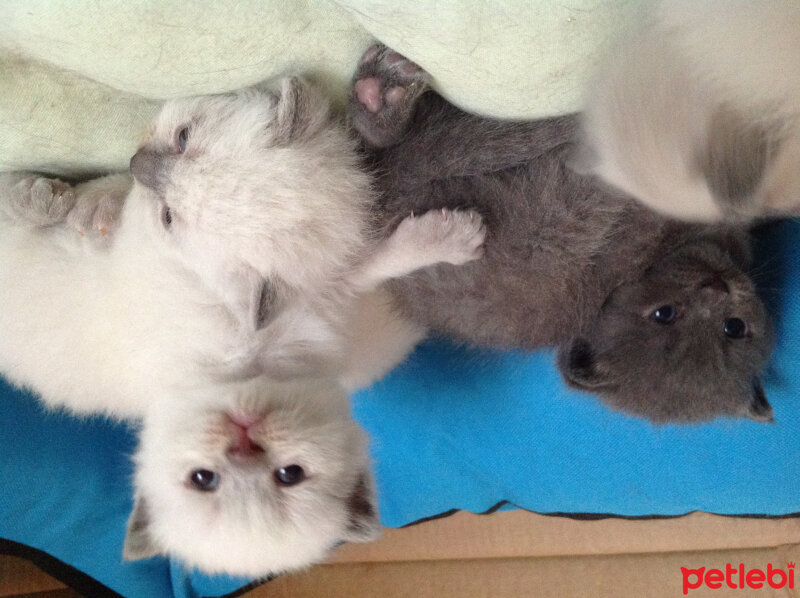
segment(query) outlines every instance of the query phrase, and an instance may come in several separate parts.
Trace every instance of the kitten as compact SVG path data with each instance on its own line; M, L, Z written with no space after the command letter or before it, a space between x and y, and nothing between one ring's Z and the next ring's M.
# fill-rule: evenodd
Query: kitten
M660 0L647 6L636 25L619 40L603 62L586 93L584 123L585 146L576 160L578 170L596 175L658 211L681 218L701 220L749 220L763 216L800 214L800 127L800 7L797 3L779 0L757 2L721 0Z
M152 126L146 143L130 162L136 184L121 174L77 185L23 174L0 175L0 371L13 383L31 389L50 407L66 407L74 413L104 413L117 418L145 418L137 456L139 493L152 529L143 523L142 506L132 517L128 557L159 552L185 559L209 571L246 572L257 576L312 563L309 560L326 552L337 539L369 538L374 535L372 523L351 529L343 514L354 510L374 518L374 501L366 466L366 450L333 375L355 386L377 376L399 360L419 337L419 327L405 326L402 347L394 346L382 352L369 353L370 338L353 337L358 309L367 292L386 279L444 259L458 264L480 257L483 229L480 219L468 212L434 212L405 220L392 236L374 241L369 213L373 199L369 180L343 127L327 116L327 102L298 79L285 79L279 94L260 89L168 103ZM171 504L193 505L182 498L183 487L166 484L162 489L149 482L159 471L171 471L176 458L209 450L202 438L182 444L219 411L268 410L268 421L289 422L276 431L259 431L258 443L271 457L276 450L302 449L301 464L315 472L295 500L290 492L283 496L274 514L264 479L231 466L229 474L239 498L226 485L224 504L227 525L213 537L228 546L246 521L263 531L263 525L275 525L250 560L231 562L229 554L198 553L203 541L171 524ZM313 534L288 513L305 514L315 504ZM354 468L360 477L330 476L319 468ZM384 325L393 316L385 306L371 310L369 316ZM185 517L198 521L209 515L200 506ZM247 513L269 511L259 528ZM351 360L350 353L368 353L370 360ZM290 385L274 379L300 378ZM365 337L374 326L361 326Z
M126 537L124 555L129 560L163 554L179 556L187 565L212 573L259 577L305 567L324 559L339 541L366 542L380 535L380 527L365 435L350 417L348 396L334 381L324 380L279 383L256 380L234 383L223 389L198 389L191 400L157 401L146 415L141 435L141 448L135 453L137 494Z
M471 209L480 213L487 227L484 258L458 268L440 265L388 283L400 310L410 319L463 342L479 345L531 349L552 344L558 347L560 371L571 386L595 393L611 407L658 422L707 420L720 416L745 416L760 421L770 421L773 415L758 378L770 354L771 326L766 312L744 270L749 258L748 237L741 228L681 224L658 216L624 196L609 192L592 179L575 174L565 164L575 145L576 116L567 116L532 122L499 122L465 114L429 90L429 77L417 66L383 46L367 50L355 75L350 104L351 121L360 134L378 173L382 206L388 230L401 217L434 208Z
M279 379L299 375L343 375L350 345L361 342L350 335L359 294L372 290L383 280L441 260L462 263L480 256L483 233L480 219L469 213L437 213L409 219L389 238L373 243L369 217L373 195L351 141L342 126L322 114L328 103L297 79L285 80L280 96L261 89L168 103L153 124L148 141L132 160L135 187L127 176L117 175L71 187L62 182L16 174L2 175L0 194L0 371L17 385L33 389L49 406L65 406L77 413L101 412L120 418L139 416L154 397L188 379L266 375ZM375 376L373 372L348 374L361 380ZM384 369L393 364L371 364L372 369Z

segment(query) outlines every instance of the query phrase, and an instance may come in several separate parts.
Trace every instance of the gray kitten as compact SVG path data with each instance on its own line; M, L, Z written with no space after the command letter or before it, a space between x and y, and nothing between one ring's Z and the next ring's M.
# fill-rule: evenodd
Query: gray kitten
M575 174L566 164L573 151L577 128L575 115L530 122L498 122L464 113L428 89L429 75L395 52L377 45L366 52L356 73L350 105L351 121L362 137L379 176L382 206L388 229L403 216L436 208L473 209L482 215L487 228L484 258L456 269L442 264L389 284L402 313L438 332L473 345L528 348L557 345L558 363L565 380L574 387L595 393L611 407L658 422L707 420L724 415L770 421L773 414L758 377L771 352L771 322L745 271L749 260L748 237L742 228L683 224L663 218L625 196L612 193L591 178Z

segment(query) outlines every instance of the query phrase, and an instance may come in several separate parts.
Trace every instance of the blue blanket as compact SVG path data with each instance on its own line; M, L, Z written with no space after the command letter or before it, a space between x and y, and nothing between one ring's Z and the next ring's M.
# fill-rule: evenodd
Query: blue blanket
M470 351L436 340L423 344L406 363L384 380L354 397L354 415L371 433L383 524L396 527L457 508L483 513L502 501L540 513L614 514L623 516L678 515L697 510L723 514L783 515L800 512L800 344L800 224L788 222L771 225L759 235L762 256L757 267L775 320L778 343L764 382L775 413L775 424L761 424L746 420L721 420L704 425L658 426L610 411L587 395L564 388L548 350L531 354ZM36 548L88 575L124 596L219 596L236 590L250 580L202 576L161 558L135 563L120 563L126 518L131 507L131 454L135 445L132 431L99 418L80 420L43 411L32 397L0 385L0 537Z

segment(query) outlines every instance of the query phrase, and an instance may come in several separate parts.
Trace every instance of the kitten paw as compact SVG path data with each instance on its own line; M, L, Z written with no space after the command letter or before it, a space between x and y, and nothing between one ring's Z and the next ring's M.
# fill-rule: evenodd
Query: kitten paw
M375 147L386 147L398 141L404 133L411 118L416 101L429 87L429 75L417 65L398 53L381 44L377 44L369 48L362 57L354 78L350 100L350 118L353 125L369 144Z
M457 211L443 209L429 211L419 217L412 215L402 220L395 232L398 239L424 253L433 263L442 262L459 265L478 259L483 256L486 230L480 215L473 210Z
M11 205L16 216L38 226L50 226L64 222L75 203L75 193L70 185L59 180L40 177L28 177L18 182L12 190Z
M113 234L118 225L122 211L130 186L130 179L125 175L110 175L81 184L76 189L78 196L74 207L67 218L67 224L82 235L98 236L105 238Z
M89 196L80 196L74 208L67 217L67 224L82 235L93 235L98 234L104 237L109 236L116 228L122 208L124 197L107 196L99 199Z

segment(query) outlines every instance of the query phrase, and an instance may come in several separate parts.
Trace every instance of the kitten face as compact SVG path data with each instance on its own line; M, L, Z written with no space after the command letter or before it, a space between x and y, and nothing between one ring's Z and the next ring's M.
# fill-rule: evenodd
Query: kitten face
M563 375L572 386L598 393L613 407L657 421L702 421L721 416L750 417L759 421L772 421L772 410L765 398L758 377L769 356L772 332L768 316L748 277L737 268L726 254L711 244L685 246L655 263L641 279L621 285L608 298L592 328L584 338L575 339L559 353L559 362Z
M353 144L343 126L331 119L327 100L299 78L281 80L278 92L256 87L234 93L168 102L149 129L145 142L131 161L131 171L150 204L154 223L168 240L179 248L192 269L218 286L245 285L258 295L262 281L289 289L312 290L342 271L360 251L364 243L367 209L372 199L369 179L359 166Z
M367 541L376 537L380 531L364 433L350 418L348 398L334 382L315 381L278 384L261 379L227 386L222 392L200 396L192 401L161 401L145 419L136 460L136 505L130 521L125 546L125 559L143 558L157 554L167 554L209 573L260 576L301 568L322 560L338 541Z

